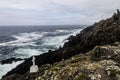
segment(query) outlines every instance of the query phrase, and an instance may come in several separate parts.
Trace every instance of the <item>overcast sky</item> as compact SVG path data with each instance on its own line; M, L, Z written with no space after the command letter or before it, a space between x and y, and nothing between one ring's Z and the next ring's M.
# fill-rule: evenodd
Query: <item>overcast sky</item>
M120 0L0 0L0 25L57 25L76 24L91 24L95 22L95 21L99 21L102 18L106 18L111 16L116 10L120 8Z

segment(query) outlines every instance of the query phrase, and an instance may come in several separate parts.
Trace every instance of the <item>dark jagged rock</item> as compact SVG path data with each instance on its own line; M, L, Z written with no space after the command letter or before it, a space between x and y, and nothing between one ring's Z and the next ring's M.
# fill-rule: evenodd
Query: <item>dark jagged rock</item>
M12 57L14 58L11 58L4 60L1 61L1 64L9 64L13 62L14 61L15 62L20 61L25 59L18 58Z
M120 53L119 55L120 52L119 47L120 43L118 46L96 46L91 52L90 50L91 55L91 59L95 61L106 60L112 59L113 60L119 63L120 63Z
M39 56L36 56L36 63L39 67L40 66L44 64L49 63L51 64L55 62L61 61L63 58L66 59L72 56L73 55L75 55L75 51L70 49L66 50L68 49L64 50L66 49L62 50L64 49L59 49L61 50L51 51L49 53L45 53ZM16 73L21 74L28 72L26 71L29 71L29 69L32 64L31 59L33 58L29 58L24 61L26 62L24 62L16 67L16 68L6 74L9 75Z
M90 26L82 31L81 33L75 36L70 38L69 41L70 42L65 43L64 47L73 47L77 50L79 51L77 52L85 52L90 50L96 46L98 45L111 44L115 42L116 41L120 41L120 35L119 37L120 33L120 25L118 21L120 19L117 17L120 17L120 14L118 13L114 15L110 18L105 20L101 20L100 22L93 24L95 25Z
M118 10L117 8L117 13L120 14L119 8Z
M94 48L91 52L92 55L91 58L93 60L99 61L100 60L109 58L109 56L112 56L114 52L113 50L109 50L111 49L104 47L106 48L102 47L98 47L98 46Z
M98 46L93 49L85 54L79 54L70 58L66 60L63 60L59 62L52 64L46 64L39 67L39 71L35 73L30 73L28 72L24 74L14 74L6 77L1 80L120 80L120 66L119 64L120 62L116 61L117 57L115 59L114 54L115 55L119 56L118 59L120 59L120 51L119 47L120 43L116 46L106 45L102 46ZM97 58L100 59L96 61ZM92 59L95 58L96 58L96 59ZM112 58L113 56L114 58ZM118 52L115 52L116 51Z
M101 20L101 21L96 23L93 25L86 28L82 31L80 32L82 33L75 35L77 36L73 36L69 38L69 41L64 44L63 48L61 48L55 51L50 51L47 53L41 54L43 55L36 56L36 64L40 67L41 65L49 63L49 64L53 64L53 63L61 61L63 59L67 59L75 55L80 53L84 53L89 51L93 49L95 46L108 44L112 44L117 41L120 41L120 25L119 20L120 14L118 11L118 13L113 15L112 17L105 20ZM29 67L32 65L31 58L28 58L26 61L19 65L14 69L7 73L4 77L7 76L11 75L15 73L19 74L23 74L27 72L28 70L29 72Z

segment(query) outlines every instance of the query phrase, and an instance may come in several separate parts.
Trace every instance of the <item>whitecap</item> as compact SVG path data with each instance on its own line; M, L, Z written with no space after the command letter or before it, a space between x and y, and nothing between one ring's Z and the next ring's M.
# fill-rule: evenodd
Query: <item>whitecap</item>
M21 48L16 50L15 49L13 56L19 58L27 58L32 56L33 55L39 55L43 53L44 52L42 52L37 49L25 49Z
M6 73L14 68L18 65L22 63L24 61L18 61L16 62L12 62L12 64L3 64L5 65L0 64L0 78L1 80L2 76L6 74Z
M70 33L60 36L56 36L52 37L54 36L50 37L47 37L42 40L44 41L43 45L49 46L53 45L51 46L54 46L58 48L60 45L62 47L64 43L68 41L67 39L68 37L73 35L74 36L79 33L81 33L79 32L83 29L75 29L73 30L69 30ZM60 30L60 32L63 31L65 30ZM67 30L66 29L66 31L67 31Z
M53 49L53 47L58 48L60 47L58 46L63 46L64 44L64 43L68 41L67 38L72 35L74 36L79 33L82 29L75 29L71 30L57 30L53 32L38 32L24 33L20 33L16 35L12 35L12 37L16 39L16 40L3 43L0 43L0 46L18 46L20 47L13 51L13 54L10 54L8 56L10 55L10 57L13 56L11 57L22 58L27 58L32 56L33 55L39 55L43 53L48 51L49 49ZM19 64L21 63L19 62L15 62L11 64L0 65L0 71L1 69L0 76L0 77L7 73L9 71L13 68L14 68ZM42 41L42 44L35 44L36 41ZM34 46L36 46L38 47L37 50ZM52 34L50 36L48 36L46 35L50 35L49 34ZM30 46L33 46L32 49ZM62 33L63 33L62 36L61 33ZM54 35L55 36L51 36L52 35ZM57 34L59 34L60 32L60 35ZM8 66L8 70L7 68ZM1 70L2 69L4 70Z
M56 32L61 32L59 33L63 32L61 33L65 32L63 33L67 32L70 32L70 30L64 30L60 29L62 30L56 30Z
M12 35L12 37L16 39L16 40L8 42L2 43L0 43L0 46L19 46L30 45L34 45L33 41L38 39L42 37L44 37L42 36L46 33L41 34L43 33L35 32L31 32L33 33L20 33L17 35Z

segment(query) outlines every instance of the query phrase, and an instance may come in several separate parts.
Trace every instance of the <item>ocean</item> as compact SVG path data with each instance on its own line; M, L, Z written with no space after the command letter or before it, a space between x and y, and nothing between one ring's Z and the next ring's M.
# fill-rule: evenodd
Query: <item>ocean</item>
M26 58L30 57L34 55L39 55L44 53L48 51L49 50L55 50L59 48L60 45L61 47L65 44L64 43L68 41L67 38L72 35L75 35L81 31L84 27L85 26L81 26L75 25L76 26L70 25L71 26L65 25L67 26L63 25L65 26L6 26L0 27L0 61L8 59L13 57L18 58ZM3 64L5 65L0 64L0 78L4 75L9 71L14 68L18 65L24 61L17 61L19 62L14 62L11 64Z

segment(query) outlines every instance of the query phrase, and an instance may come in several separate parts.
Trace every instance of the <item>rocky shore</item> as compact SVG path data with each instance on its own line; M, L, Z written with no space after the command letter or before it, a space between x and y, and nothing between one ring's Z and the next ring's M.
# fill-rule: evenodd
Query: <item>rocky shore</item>
M13 57L5 60L3 60L0 62L3 66L3 64L11 64L13 62L22 61L20 60L24 60L26 59L17 58Z
M84 54L82 53L70 58L66 60L63 60L57 63L51 64L46 64L39 67L39 72L35 73L31 73L27 72L26 73L22 75L18 74L13 74L2 79L5 80L120 80L120 47L120 42L119 44L118 42L113 45L96 46L95 48Z
M48 52L38 56L36 56L36 65L40 66L39 67L39 72L34 74L30 74L29 71L30 66L32 65L31 58L26 59L23 63L19 65L14 69L7 73L2 79L3 80L47 80L120 80L120 64L119 66L120 60L120 49L119 51L120 46L119 41L120 43L120 13L118 9L116 14L115 12L114 15L110 18L105 19L107 20L101 20L100 22L96 22L96 23L86 28L78 34L76 36L72 36L68 38L69 41L65 43L63 47L58 49L54 51L49 50Z

